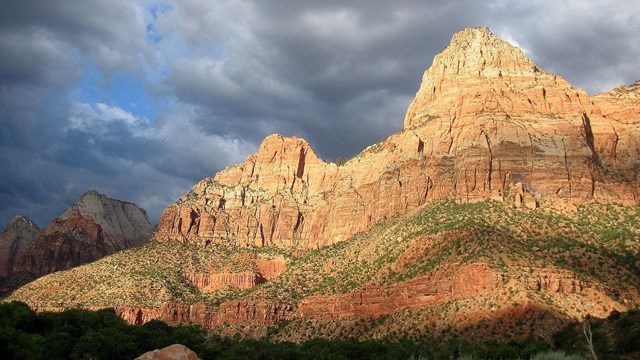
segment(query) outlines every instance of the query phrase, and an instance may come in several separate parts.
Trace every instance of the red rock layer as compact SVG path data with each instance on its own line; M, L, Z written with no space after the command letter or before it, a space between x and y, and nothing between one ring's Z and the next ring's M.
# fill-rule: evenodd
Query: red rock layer
M555 293L565 293L563 294L579 293L589 286L573 272L566 271L562 273L556 272L557 273L541 272L531 274L523 275L519 280L524 282L529 287L538 291L543 291Z
M535 65L518 49L491 34L487 28L465 30L455 35L450 45L435 58L407 112L404 130L367 149L341 167L321 161L303 139L275 136L266 137L257 153L242 164L224 170L211 179L205 179L163 213L155 239L170 239L198 244L225 243L241 246L272 246L302 248L316 248L341 241L379 222L422 205L431 199L453 198L463 202L489 198L512 201L521 206L566 206L590 201L594 199L636 204L638 200L637 171L640 154L638 117L637 86L624 88L592 99L557 75L549 74Z
M295 317L324 319L331 318L350 318L359 317L374 318L409 309L423 308L452 300L463 298L469 298L484 293L489 293L504 283L501 275L492 271L482 264L475 264L468 266L462 267L453 272L435 273L418 277L408 281L383 287L370 287L339 295L322 295L308 297L302 300Z
M160 308L122 307L114 308L117 314L130 324L143 324L155 318L171 324L186 323L198 324L207 328L218 327L225 324L250 323L254 325L270 325L280 321L290 319L292 311L296 308L289 305L262 302L238 301L227 301L216 307L200 303L192 305L178 304L166 304Z
M253 272L240 272L236 273L188 273L184 276L189 282L198 288L201 292L205 293L214 292L223 288L229 287L241 290L247 289L253 287L266 281L261 275Z
M286 270L286 264L283 258L266 259L255 256L236 256L235 259L253 262L253 270L249 271L235 272L205 272L199 273L195 272L185 273L185 279L198 288L200 291L205 293L214 292L220 289L228 287L241 290L247 289L266 282L273 279L278 276Z
M256 270L259 275L268 281L275 278L286 271L287 267L285 262L283 258L267 259L257 258L255 261Z

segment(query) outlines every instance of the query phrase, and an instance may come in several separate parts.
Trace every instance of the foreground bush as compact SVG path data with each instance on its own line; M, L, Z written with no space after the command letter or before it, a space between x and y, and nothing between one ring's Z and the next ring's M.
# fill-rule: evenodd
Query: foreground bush
M440 359L499 359L576 360L584 357L564 353L586 354L579 324L573 324L554 335L554 348L558 351L550 352L552 345L540 341L512 342L491 341L475 344L456 338L446 340L428 339L417 342L406 340L395 342L314 339L300 344L282 342L275 343L264 340L236 340L211 336L200 326L170 326L160 321L153 321L141 326L128 325L111 310L90 311L82 310L70 310L59 313L35 313L23 302L0 303L0 359L132 359L148 351L165 347L175 343L183 344L197 353L203 359ZM593 322L595 346L601 359L633 358L639 354L638 339L640 335L640 312L634 311L623 314L613 314L608 321Z

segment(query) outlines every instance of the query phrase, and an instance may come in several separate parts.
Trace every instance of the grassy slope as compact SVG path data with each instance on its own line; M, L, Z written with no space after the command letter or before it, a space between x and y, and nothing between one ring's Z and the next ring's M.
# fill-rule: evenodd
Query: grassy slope
M434 203L387 225L380 225L345 242L312 252L292 265L287 273L255 290L283 300L299 298L313 294L338 294L357 288L371 281L381 284L396 283L435 270L467 263L481 262L508 274L521 267L530 267L568 269L587 279L591 278L615 288L640 288L640 280L637 259L638 239L636 234L640 233L640 209L595 204L579 208L576 214L569 216L550 210L520 210L494 201L485 201L471 204L457 204L453 202ZM404 253L403 262L398 260Z
M594 290L568 296L537 292L515 281L509 281L490 298L458 300L438 308L407 311L365 324L358 320L326 326L326 336L398 336L406 329L424 329L428 322L415 320L439 317L438 329L442 332L447 320L451 326L454 317L469 316L473 313L530 303L548 307L561 314L580 317L591 311L595 301L610 310L636 306L640 279L637 257L640 209L598 204L581 207L573 214L564 214L551 210L525 210L491 201L469 204L457 204L453 202L436 202L358 235L347 241L293 258L279 249L242 249L217 246L204 251L182 244L155 242L119 253L88 265L44 277L15 292L12 297L38 306L121 306L132 305L155 306L168 301L191 303L202 301L213 304L232 298L256 298L294 304L304 297L317 294L341 294L371 284L391 285L434 271L454 269L462 264L483 263L506 276L507 280L535 270L557 272L566 269L575 273ZM227 288L211 294L201 294L183 278L184 272L238 272L252 270L241 254L257 253L261 256L285 255L289 264L286 272L270 282L242 291ZM283 334L303 331L308 324L299 321L288 325Z

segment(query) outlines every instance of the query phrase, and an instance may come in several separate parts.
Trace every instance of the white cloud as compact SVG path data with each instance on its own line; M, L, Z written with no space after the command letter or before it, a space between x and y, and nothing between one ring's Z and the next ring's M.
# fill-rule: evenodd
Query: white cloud
M111 124L116 123L120 123L125 124L131 133L137 136L151 137L154 136L154 132L149 121L146 117L139 117L117 106L100 103L89 104L77 102L71 105L68 118L69 122L69 128L85 131L99 135L106 135L108 131L107 127Z

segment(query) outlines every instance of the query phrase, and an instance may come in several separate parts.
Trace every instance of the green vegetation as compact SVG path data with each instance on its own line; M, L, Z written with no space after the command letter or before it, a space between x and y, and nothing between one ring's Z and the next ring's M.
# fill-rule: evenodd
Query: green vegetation
M592 278L613 288L640 288L640 269L635 254L640 245L635 234L640 233L637 208L596 204L579 207L575 214L570 215L547 209L527 210L488 200L474 203L462 204L451 201L432 202L417 212L397 221L381 224L344 242L309 252L306 256L291 263L287 272L271 282L249 290L283 302L294 302L302 297L317 294L340 294L356 289L374 280L379 284L392 284L426 274L431 271L477 262L485 263L509 276L512 271L519 275L531 268L562 269L573 272L584 279Z
M125 359L134 358L148 351L165 347L175 343L183 344L197 353L203 359L444 359L580 359L576 356L567 356L560 352L547 352L551 347L542 341L508 342L490 341L474 344L458 339L424 339L418 342L406 340L393 342L315 339L298 344L287 342L272 342L264 340L244 340L224 338L210 335L199 326L182 326L172 327L155 320L141 326L128 326L109 309L95 312L83 310L70 310L60 313L35 313L25 304L17 302L0 304L0 356L4 359ZM636 345L618 342L613 350L602 354L622 355L635 350ZM628 323L639 323L637 314L624 316ZM627 326L618 322L618 329ZM568 330L558 336L567 336Z
M606 319L588 319L586 323L573 323L568 325L563 329L554 334L553 339L553 346L565 349L572 352L586 352L586 346L584 334L584 327L588 325L593 334L593 343L595 352L601 360L627 358L638 358L640 355L640 323L640 310L633 310L624 313L614 312Z
M467 298L463 296L420 309L409 309L383 314L382 320L358 318L334 324L331 320L306 323L294 320L269 331L271 340L308 340L315 336L331 339L348 338L422 341L424 337L475 337L523 340L538 328L550 333L571 318L582 318L589 313L605 314L638 306L634 293L640 286L640 263L636 254L640 244L640 208L594 203L566 213L548 209L521 209L508 204L487 200L463 205L452 201L435 201L404 215L383 219L369 230L337 244L307 251L270 248L242 248L214 244L204 249L174 242L151 242L139 248L127 250L79 268L46 276L16 291L9 299L23 299L42 308L68 307L131 306L159 307L166 303L203 303L215 309L222 302L236 299L299 306L302 298L318 295L338 295L369 288L390 289L412 279L420 281L456 274L464 265L480 264L496 275L496 288ZM270 281L244 290L231 286L209 293L201 293L188 279L189 274L215 273L234 274L254 271L257 258L282 258L287 267L286 271ZM480 324L473 317L488 311L527 307L543 306L556 317L531 316L508 327L490 323ZM547 274L552 281L541 281Z
M36 314L25 304L17 302L0 304L0 358L8 359L131 359L149 350L179 342L198 351L206 350L203 346L207 338L206 332L201 327L189 326L171 327L161 322L153 321L141 326L129 326L111 310L102 310L94 312L83 310L70 310L60 313L48 313Z

